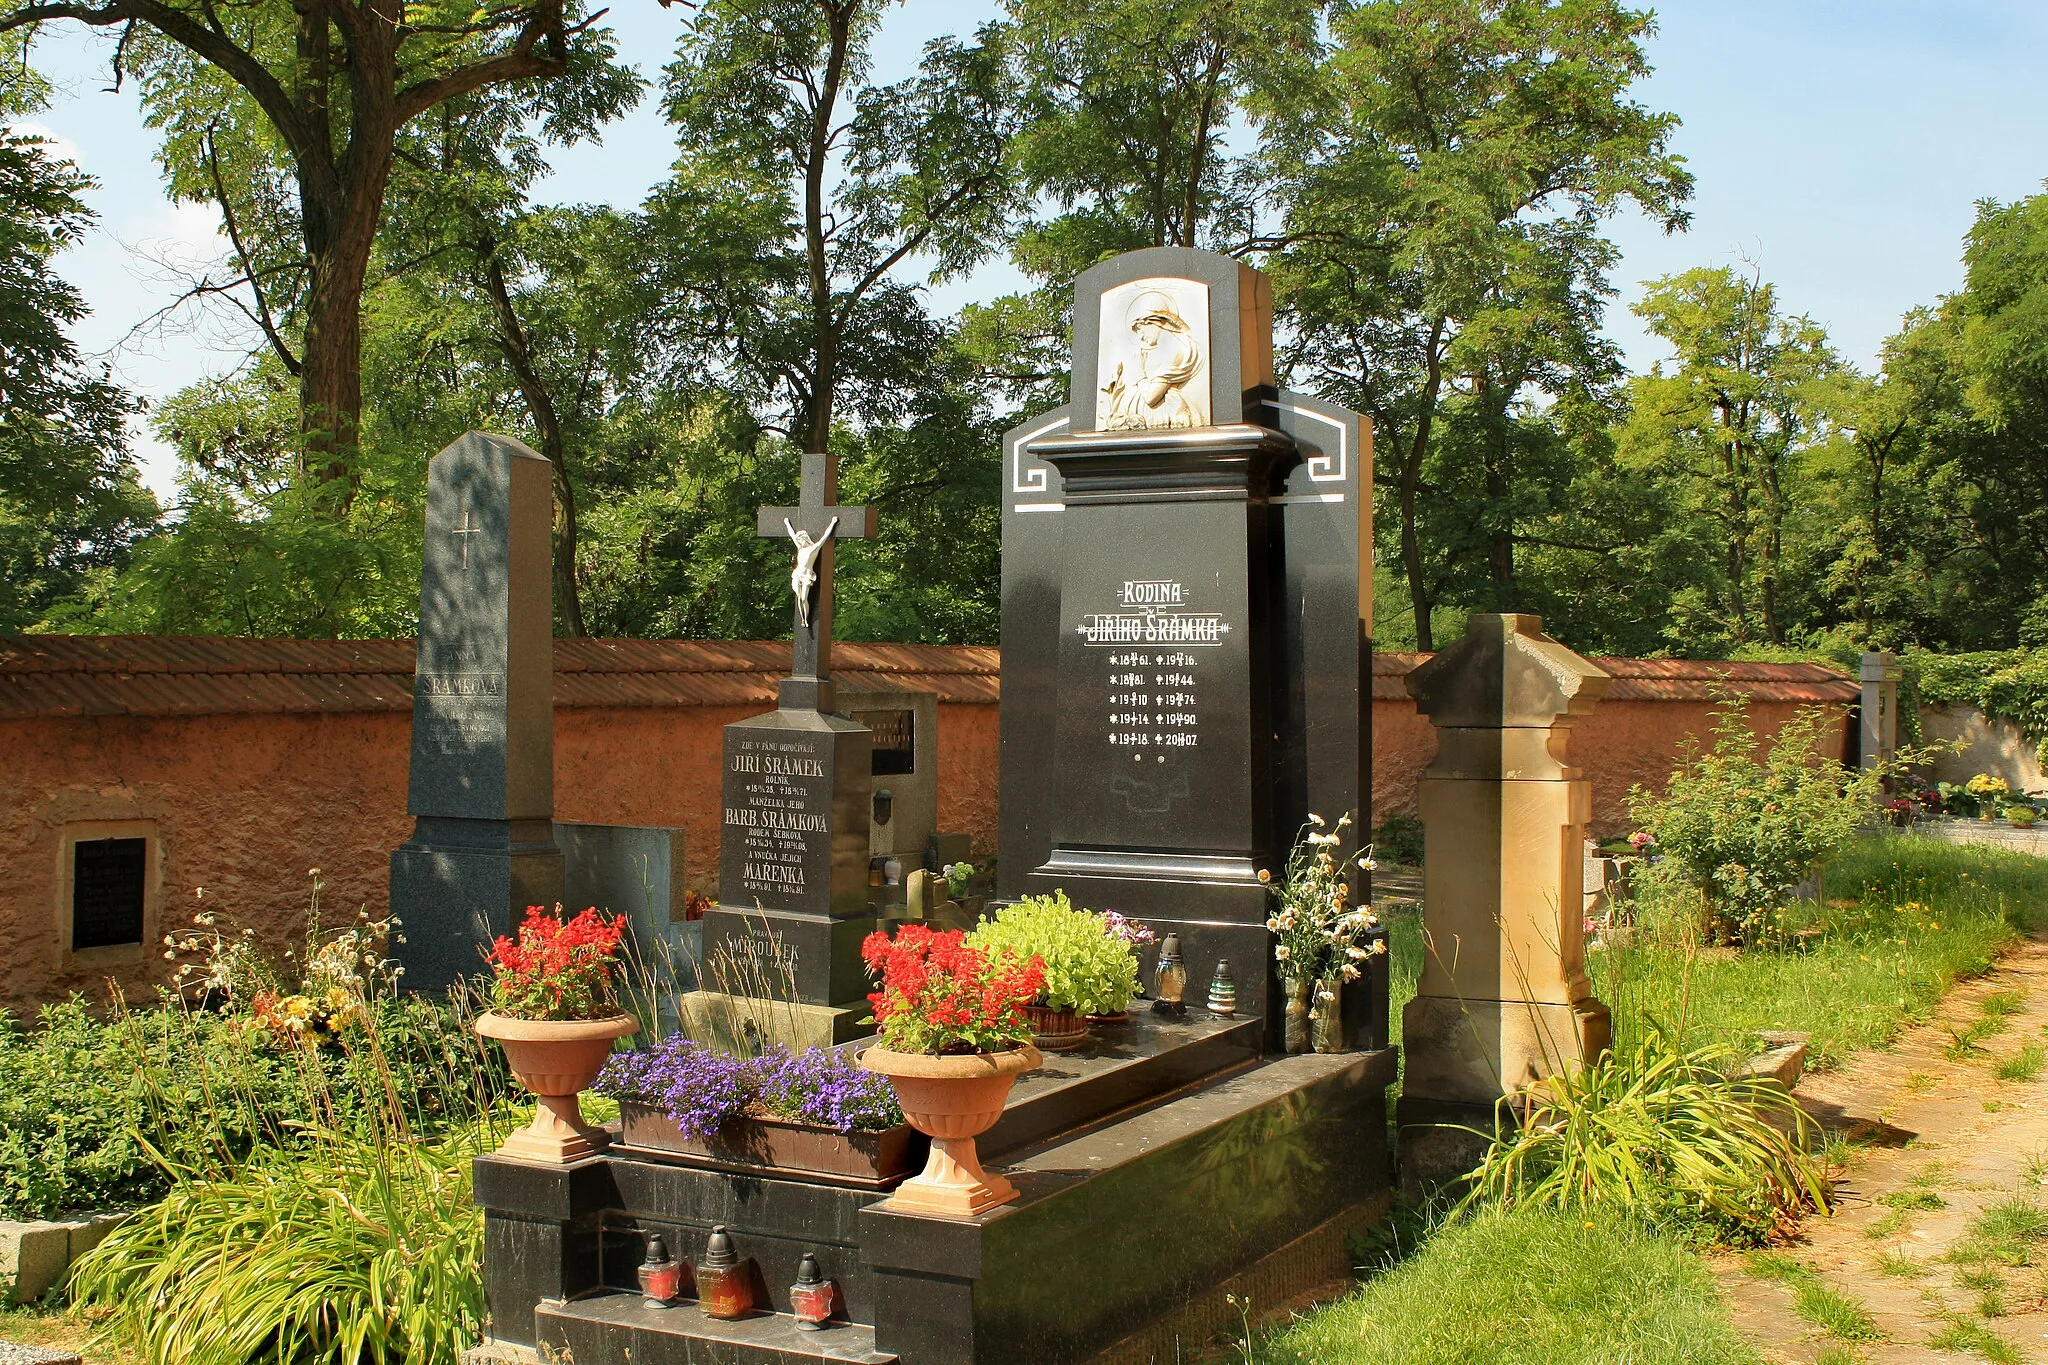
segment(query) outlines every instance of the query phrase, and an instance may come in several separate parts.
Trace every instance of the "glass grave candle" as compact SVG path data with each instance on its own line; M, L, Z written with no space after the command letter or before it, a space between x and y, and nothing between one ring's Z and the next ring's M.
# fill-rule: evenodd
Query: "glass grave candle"
M638 1268L638 1282L648 1308L662 1309L672 1307L681 1296L685 1265L670 1255L662 1234L654 1233L647 1236L645 1255Z
M1185 1013L1183 1001L1188 979L1186 967L1182 959L1178 934L1168 933L1161 941L1155 975L1155 1002L1153 1008L1156 1013L1177 1016Z
M1226 1017L1234 1015L1236 1003L1236 987L1231 967L1227 959L1219 959L1210 983L1208 997L1208 1009L1213 1016Z
M814 1253L806 1252L801 1259L796 1281L790 1291L792 1310L798 1329L819 1330L829 1321L835 1308L836 1287L833 1281L824 1277Z
M707 1317L723 1320L736 1320L746 1317L753 1307L752 1266L751 1258L743 1259L737 1257L727 1229L723 1224L714 1227L697 1267L697 1283L700 1306Z

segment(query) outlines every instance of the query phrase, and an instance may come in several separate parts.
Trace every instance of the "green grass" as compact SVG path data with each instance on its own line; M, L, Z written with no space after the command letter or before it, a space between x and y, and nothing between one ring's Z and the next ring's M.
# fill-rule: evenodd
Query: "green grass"
M1812 1033L1812 1065L1836 1065L1850 1052L1887 1043L1905 1026L1931 1017L1942 996L1958 980L1982 974L2017 934L2048 923L2048 858L1907 837L1866 838L1826 870L1827 904L1807 927L1819 930L1804 951L1704 952L1698 949L1691 909L1648 901L1639 907L1640 929L1627 943L1594 951L1589 958L1598 994L1613 1008L1617 1034L1625 1042L1642 1035L1653 1018L1683 1024L1688 1044L1716 1042L1750 1051L1759 1029L1792 1029ZM2005 1016L1987 1019L1993 1029Z
M1940 1351L1967 1352L1999 1365L2024 1365L2024 1358L2015 1346L1977 1322L1959 1319L1951 1322L1945 1330L1929 1340L1928 1347Z
M1994 1068L1994 1074L1998 1080L2013 1082L2031 1082L2038 1079L2048 1061L2048 1048L2039 1043L2024 1044L2020 1051L2000 1060Z
M1453 1221L1430 1238L1418 1253L1334 1305L1306 1317L1259 1344L1249 1358L1261 1365L1644 1365L1760 1365L1760 1356L1734 1331L1704 1263L1677 1243L1618 1219L1532 1210L1487 1210Z
M1940 1195L1929 1189L1909 1189L1887 1193L1879 1197L1878 1202L1901 1211L1931 1211L1946 1208L1946 1200Z
M1841 1341L1870 1342L1884 1340L1884 1334L1866 1308L1858 1301L1829 1287L1816 1271L1787 1255L1772 1252L1750 1254L1745 1263L1752 1274L1787 1286L1793 1290L1795 1312Z
M2012 1267L2030 1266L2043 1241L2048 1243L2048 1207L2023 1194L1988 1206L1972 1219L1964 1236L1948 1251L1947 1260L1960 1265L1996 1264Z

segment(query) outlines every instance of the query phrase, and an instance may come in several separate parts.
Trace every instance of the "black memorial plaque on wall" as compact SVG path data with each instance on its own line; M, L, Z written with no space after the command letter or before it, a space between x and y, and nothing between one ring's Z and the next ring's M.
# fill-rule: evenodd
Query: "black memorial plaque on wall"
M908 710L854 712L852 718L872 731L872 774L878 776L902 775L915 773L915 712Z
M143 941L148 842L145 837L78 841L74 846L72 886L72 951L139 944Z

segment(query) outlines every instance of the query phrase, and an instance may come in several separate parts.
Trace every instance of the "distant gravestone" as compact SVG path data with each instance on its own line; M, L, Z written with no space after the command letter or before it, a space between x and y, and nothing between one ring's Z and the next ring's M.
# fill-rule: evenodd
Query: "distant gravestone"
M873 536L875 519L871 508L836 506L836 472L831 455L804 454L799 506L761 509L759 534L792 541L793 667L778 687L778 709L724 727L719 903L704 918L704 989L686 1001L695 1031L718 1034L737 1022L795 1046L842 1041L866 1030L868 981L859 948L874 922L868 897L873 739L868 729L840 713L830 670L833 545L838 538Z
M1329 818L1368 807L1371 460L1369 427L1356 413L1275 387L1270 285L1260 272L1217 253L1162 247L1128 254L1089 269L1076 283L1072 401L1013 430L1004 440L1000 893L1007 897L1059 888L1090 909L1114 908L1179 933L1191 977L1205 983L1220 958L1234 964L1242 1012L1266 1012L1271 991L1267 893L1258 873L1279 868L1293 834L1311 810ZM1384 1011L1346 1007L1347 1020L1372 1021Z
M404 921L406 985L434 990L481 969L480 949L533 905L553 906L564 895L563 860L553 838L552 471L548 460L514 439L470 432L434 457L429 467L408 807L416 822L412 838L392 854L392 910Z

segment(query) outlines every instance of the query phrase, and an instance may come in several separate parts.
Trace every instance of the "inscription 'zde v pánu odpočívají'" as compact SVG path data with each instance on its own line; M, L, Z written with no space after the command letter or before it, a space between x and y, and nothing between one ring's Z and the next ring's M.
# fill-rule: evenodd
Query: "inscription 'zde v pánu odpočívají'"
M829 860L829 774L813 739L741 737L736 740L730 756L730 774L744 780L727 784L728 797L738 792L743 804L727 804L722 815L727 838L740 838L746 851L741 877L743 890L769 904L806 895L807 865L814 857Z

